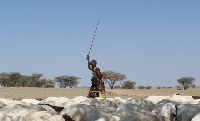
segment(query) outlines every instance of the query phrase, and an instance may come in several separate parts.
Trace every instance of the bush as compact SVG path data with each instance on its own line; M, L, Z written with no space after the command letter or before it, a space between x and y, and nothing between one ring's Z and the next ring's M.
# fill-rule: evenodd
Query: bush
M197 85L193 84L190 86L194 89L196 86Z
M157 89L161 89L161 87L157 87Z
M151 89L152 86L147 86L146 89Z
M125 81L122 86L123 89L133 89L136 83L133 81L128 81L130 80L126 81Z
M146 89L146 87L144 86L140 86L137 88L142 89Z
M113 88L119 89L117 88L122 88L118 85Z

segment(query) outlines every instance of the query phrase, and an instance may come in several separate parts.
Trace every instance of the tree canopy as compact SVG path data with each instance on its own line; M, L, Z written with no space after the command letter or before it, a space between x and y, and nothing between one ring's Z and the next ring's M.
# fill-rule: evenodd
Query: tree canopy
M127 77L123 74L117 73L114 71L104 71L106 72L102 72L102 76L104 81L106 82L104 83L108 83L111 89L113 89L115 84L117 81L121 81L125 79Z
M122 88L127 89L133 89L136 83L133 81L127 80L129 81L125 81L122 86Z
M188 88L188 87L192 85L195 80L195 78L191 77L183 77L179 79L177 79L177 81L182 87L183 85L184 90Z
M66 75L58 77L55 77L55 79L49 79L43 78L42 79L43 75L42 73L33 73L29 76L30 75L23 75L19 73L21 72L15 72L7 73L3 72L5 73L0 73L0 86L3 87L31 87L48 88L54 88L55 86L55 82L57 82L61 88L65 88L68 87L72 88L73 87L77 87L78 81L81 78L73 76L66 76Z
M76 87L77 87L78 82L79 78L80 80L81 78L73 76L69 76L63 75L64 76L56 77L55 76L55 81L58 82L60 87L62 88L71 87L69 88Z
M22 75L18 72L13 72L9 73L0 73L0 85L3 87L37 87L52 88L54 87L55 81L50 79L42 78L43 74L39 73L34 73L31 75L30 76L26 75Z

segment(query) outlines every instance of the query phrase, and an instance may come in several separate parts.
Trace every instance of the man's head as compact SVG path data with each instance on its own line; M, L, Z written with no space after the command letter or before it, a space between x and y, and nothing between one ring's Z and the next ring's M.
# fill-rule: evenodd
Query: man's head
M96 60L92 60L90 63L90 65L93 67L91 68L95 68L97 63Z

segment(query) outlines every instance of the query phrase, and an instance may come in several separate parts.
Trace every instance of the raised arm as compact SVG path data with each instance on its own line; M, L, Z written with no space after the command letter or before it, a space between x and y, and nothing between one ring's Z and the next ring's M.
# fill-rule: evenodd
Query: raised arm
M88 65L88 69L91 70L93 69L91 67L90 64L89 54L87 55Z

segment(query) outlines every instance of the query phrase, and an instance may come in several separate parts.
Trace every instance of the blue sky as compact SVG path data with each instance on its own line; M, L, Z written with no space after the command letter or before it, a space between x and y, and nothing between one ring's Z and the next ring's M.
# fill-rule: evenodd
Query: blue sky
M80 77L79 86L90 86L91 73L87 68L87 62L85 59L88 53L97 22L101 19L94 42L91 54L91 59L96 59L98 63L98 67L103 71L112 70L126 75L128 80L135 81L137 86L174 86L178 85L177 79L183 77L194 77L196 80L195 84L200 86L200 58L199 54L200 50L200 0L170 0L166 1L150 0L77 0L34 0L30 1L24 0L0 0L0 53L1 57L0 64L0 72L21 72L21 74L44 73L44 78L53 79L58 76L65 75L72 75Z

